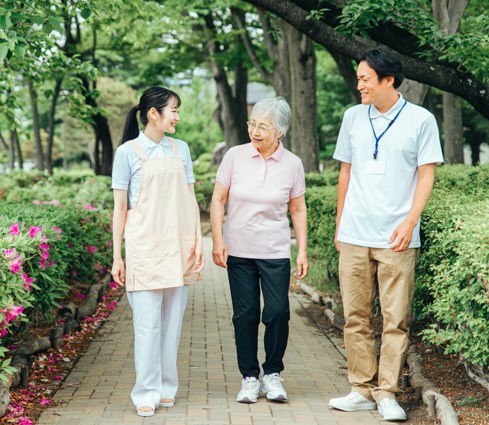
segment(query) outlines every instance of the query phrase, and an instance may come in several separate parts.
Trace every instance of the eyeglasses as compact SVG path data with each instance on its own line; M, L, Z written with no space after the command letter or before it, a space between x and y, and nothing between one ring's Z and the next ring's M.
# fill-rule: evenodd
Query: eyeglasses
M246 123L249 129L253 130L257 129L260 133L267 133L273 129L275 127L270 128L263 125L258 125L258 127L254 121L249 121Z

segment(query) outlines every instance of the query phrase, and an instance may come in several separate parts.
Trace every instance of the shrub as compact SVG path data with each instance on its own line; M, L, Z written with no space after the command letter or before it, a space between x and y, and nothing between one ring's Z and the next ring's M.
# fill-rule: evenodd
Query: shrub
M108 179L91 176L72 178L65 176L55 184L53 178L35 175L17 173L12 180L22 183L23 187L0 186L2 196L17 202L2 201L0 209L0 327L1 345L6 346L10 334L17 329L19 322L36 321L52 321L60 301L76 282L94 283L109 270L107 266L111 259L111 212L106 206L112 205ZM7 364L1 364L0 375L8 371ZM0 184L4 184L9 179L0 178ZM0 349L0 358L5 350Z
M489 202L486 197L489 186L489 166L469 167L460 165L438 167L433 194L423 214L421 227L422 247L416 275L415 295L413 304L414 312L419 318L429 319L434 323L423 332L425 340L441 346L449 353L457 353L470 362L482 366L487 366L489 362L489 260ZM338 281L338 258L333 241L335 229L336 199L335 171L323 175L315 173L307 175L308 186L306 197L308 208L308 227L311 256L326 266L326 274L333 283Z

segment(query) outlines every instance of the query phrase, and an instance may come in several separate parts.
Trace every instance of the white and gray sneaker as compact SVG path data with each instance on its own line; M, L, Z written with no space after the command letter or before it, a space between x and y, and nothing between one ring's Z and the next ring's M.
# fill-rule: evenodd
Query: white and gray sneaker
M256 403L258 398L260 394L260 382L257 378L253 377L247 377L242 380L241 388L237 396L236 401L242 403Z
M383 419L387 421L405 421L407 417L404 410L398 403L395 399L389 398L384 398L378 405L378 413L383 416Z
M359 393L352 390L349 394L343 397L336 398L332 398L329 402L329 407L344 411L350 412L364 410L372 410L376 409L377 405L374 401L369 400Z
M278 372L272 374L264 375L261 390L261 395L266 396L267 400L278 401L287 401L287 394L281 382L282 381Z

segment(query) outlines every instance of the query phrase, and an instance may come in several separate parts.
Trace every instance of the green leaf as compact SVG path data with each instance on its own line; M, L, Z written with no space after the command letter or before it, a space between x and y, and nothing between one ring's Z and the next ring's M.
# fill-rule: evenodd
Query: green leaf
M4 15L0 16L0 28L7 29L12 25L11 18L10 20L10 15L6 14L8 15Z
M91 14L91 10L88 8L86 8L82 10L81 13L82 18L86 19L84 20L88 19Z
M15 48L15 52L16 56L17 56L22 59L25 55L25 47L20 45L16 45Z
M5 44L0 44L0 62L2 62L5 58L6 57L9 50L7 45Z
M44 22L44 18L43 18L40 16L36 15L31 17L31 21L35 24L42 25Z
M53 29L61 33L64 33L64 28L61 19L56 17L49 17L48 20Z

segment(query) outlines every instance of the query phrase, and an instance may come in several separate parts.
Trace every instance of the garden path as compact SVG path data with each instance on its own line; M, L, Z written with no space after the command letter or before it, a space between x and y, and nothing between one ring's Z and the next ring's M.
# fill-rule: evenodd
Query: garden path
M137 417L129 395L134 379L131 311L125 296L94 339L88 350L80 359L53 399L59 405L46 409L37 423L45 425L108 425L113 424L154 425L290 425L294 424L343 425L364 425L387 424L375 411L347 413L328 409L328 398L349 392L345 359L330 340L309 323L303 312L309 301L300 295L291 293L290 337L285 359L284 384L289 396L289 402L283 404L268 402L263 397L255 404L240 404L235 401L241 379L237 366L231 318L232 312L226 272L212 264L210 238L205 238L206 266L203 275L203 281L191 288L183 328L179 354L180 388L174 408L159 408L152 418Z

